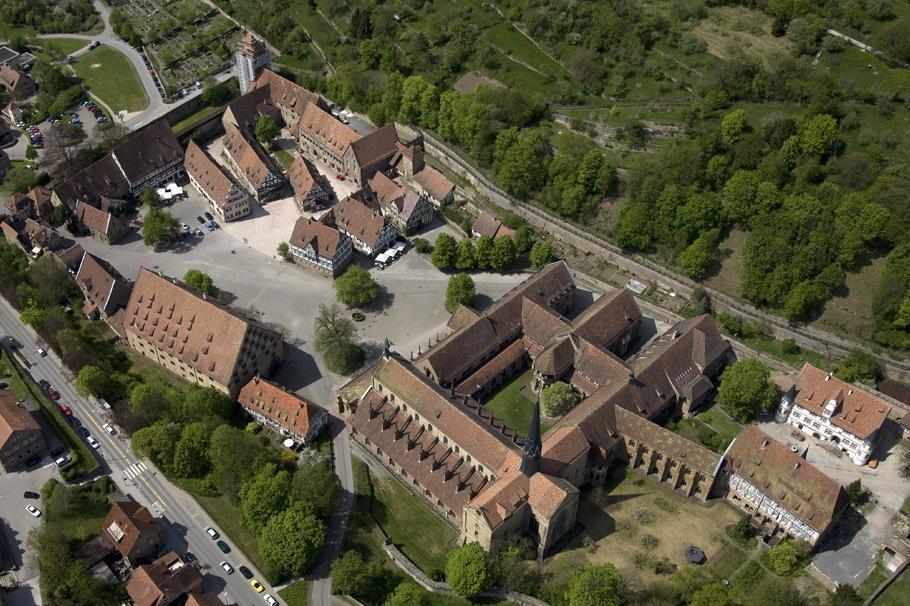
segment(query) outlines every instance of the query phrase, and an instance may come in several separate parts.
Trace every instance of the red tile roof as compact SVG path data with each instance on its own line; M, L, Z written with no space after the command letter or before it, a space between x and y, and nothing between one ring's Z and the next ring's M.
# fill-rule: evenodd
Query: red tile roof
M294 191L298 196L305 197L315 188L322 192L322 188L318 185L317 178L318 174L308 161L301 156L297 156L288 171L288 179Z
M273 421L293 434L306 438L309 434L318 417L327 414L324 410L313 403L305 399L287 391L278 385L258 377L254 377L240 391L237 400L243 407L254 413L260 414Z
M446 198L454 189L454 185L441 173L430 166L426 166L414 176L414 181L430 196L438 200Z
M299 217L296 222L293 231L289 240L289 244L305 249L310 244L318 256L329 259L333 259L339 247L347 236L343 234L335 227L306 217Z
M113 232L112 227L115 223L119 223L122 220L108 212L103 211L87 203L81 201L77 203L74 214L77 221L83 225L92 232L108 236Z
M126 586L126 591L135 606L161 606L169 604L184 595L201 588L202 582L202 576L196 568L182 561L176 553L171 551L149 565L141 565L136 569L132 578Z
M340 157L354 141L358 139L359 135L349 127L343 124L326 111L315 104L311 103L306 105L296 126L297 132L303 132L318 142L323 146L333 150L336 155Z
M795 386L796 390L795 403L817 415L822 416L828 402L834 400L838 405L836 413L830 419L832 424L863 440L875 434L882 425L890 412L891 408L883 399L863 389L845 382L824 371L806 363L802 369Z
M360 167L365 167L392 157L397 150L398 138L394 124L390 123L362 137L356 139L350 143L354 155L358 162Z
M633 412L618 406L615 411L616 424L618 432L625 437L634 439L661 450L678 461L710 477L714 476L721 456L696 443L666 429Z
M13 393L6 389L0 389L0 447L6 444L7 440L17 431L26 431L35 430L40 431L40 426L36 420L25 406L19 406L18 401Z
M364 242L367 246L376 247L387 219L353 196L349 196L340 202L331 210L332 216L336 224L354 237Z
M269 69L264 68L259 73L250 90L254 90L264 87L269 87L269 98L273 104L285 107L300 114L310 105L324 104L325 102L318 94L308 90L283 77Z
M105 314L113 314L119 307L125 307L128 302L130 294L130 288L128 284L110 265L98 258L88 253L84 253L74 280L82 291L85 297L89 301Z
M241 171L256 190L264 185L269 176L273 173L270 163L257 148L258 143L247 138L245 134L232 124L227 124L226 129L226 134L223 141L224 149L231 157Z
M152 515L148 509L133 501L118 501L113 504L102 526L102 533L109 538L117 550L125 557L129 557L132 548L143 534L152 534L160 539L160 528L154 521Z
M188 173L206 192L217 205L222 206L231 193L232 187L239 187L231 176L218 164L212 159L206 151L197 145L194 141L190 140L188 144L184 160L184 165Z

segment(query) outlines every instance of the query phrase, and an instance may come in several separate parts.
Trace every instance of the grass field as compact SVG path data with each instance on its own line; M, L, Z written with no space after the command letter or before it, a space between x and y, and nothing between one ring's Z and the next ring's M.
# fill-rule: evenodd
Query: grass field
M777 53L786 53L790 45L786 37L774 37L771 33L772 18L760 12L742 7L722 7L713 9L708 17L693 29L693 32L708 44L708 52L725 60L729 55L732 48L762 58Z
M308 595L309 585L306 580L300 580L279 591L278 595L286 602L287 606L308 606Z
M729 234L718 246L722 259L719 271L702 281L705 285L735 297L742 297L741 279L742 263L742 252L748 233L739 229L732 229Z
M666 557L679 567L685 567L684 549L695 544L704 550L710 563L728 562L735 552L724 554L730 541L724 534L724 527L738 520L739 515L723 503L714 503L706 508L683 496L635 474L630 474L611 489L586 491L582 496L578 511L578 520L585 530L545 565L545 572L552 575L551 582L556 585L564 583L585 563L600 564L609 562L616 566L624 576L630 575L640 579L647 586L659 578L651 568L638 566L643 556L654 559ZM658 540L656 547L650 548L643 545L640 538L643 532L651 535ZM595 542L595 549L585 548L582 542L586 536Z
M511 24L503 22L486 30L482 37L492 44L504 51L511 57L528 64L543 73L553 78L568 77L568 73L561 65L551 59Z
M148 99L137 74L127 57L113 48L103 45L77 58L73 66L77 74L91 91L109 105L114 112L125 110L132 112L144 110L148 105Z
M873 298L885 265L885 257L880 257L861 267L858 271L846 273L844 287L835 291L835 295L824 304L823 313L814 323L825 328L858 336L869 336L870 325L873 317Z
M858 594L865 600L880 586L889 575L887 569L877 560L875 565L865 579L857 587Z
M68 422L57 404L44 395L36 385L26 378L19 367L11 361L6 351L1 351L0 356L0 374L9 385L14 394L20 399L26 399L38 404L40 413L48 424L57 434L60 439L70 450L71 462L62 468L62 474L69 478L83 477L92 473L100 466L93 453Z
M215 113L220 109L219 107L205 106L172 126L172 130L176 133L194 124Z
M37 44L39 44L45 49L50 45L64 55L68 55L88 45L90 41L65 38L48 38L38 40Z
M89 540L98 534L111 507L106 498L114 486L106 476L94 482L77 486L69 486L50 479L42 489L43 506L47 524L51 524L57 527L67 539L77 541Z
M482 405L489 409L499 418L522 435L526 434L529 426L534 404L528 396L533 397L529 385L532 379L532 371L529 369L504 386ZM541 431L544 432L552 425L543 418L541 424Z
M874 606L906 606L910 592L910 573L905 569L901 576L890 585L873 603Z

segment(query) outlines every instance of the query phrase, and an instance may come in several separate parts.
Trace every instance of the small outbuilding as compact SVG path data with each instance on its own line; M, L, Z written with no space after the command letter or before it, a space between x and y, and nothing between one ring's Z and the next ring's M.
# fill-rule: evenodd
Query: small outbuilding
M701 564L705 563L707 559L705 554L703 550L694 546L690 546L686 549L685 554L686 559L689 563L696 564Z

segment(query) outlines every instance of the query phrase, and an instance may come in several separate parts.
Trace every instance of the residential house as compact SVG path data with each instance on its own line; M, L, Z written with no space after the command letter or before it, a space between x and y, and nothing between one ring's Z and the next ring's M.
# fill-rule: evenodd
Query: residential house
M51 201L56 206L65 205L70 212L75 210L77 202L82 201L99 207L102 197L119 198L128 194L130 190L128 182L111 154L107 154L95 163L83 169L61 183L53 187Z
M249 215L251 202L249 193L227 172L220 167L209 155L206 151L197 145L194 141L190 141L187 147L184 163L190 182L206 199L217 217L223 222L229 222Z
M13 99L20 100L28 97L34 94L37 89L35 83L30 76L13 68L9 64L5 64L0 67L0 82Z
M100 209L83 201L77 201L74 213L74 219L81 228L89 232L92 237L108 244L117 244L129 230L129 225L126 220L118 216Z
M29 217L41 222L50 223L54 207L51 199L52 195L52 191L43 187L39 186L34 188L24 195L20 194L14 194L8 202L9 207L14 200L18 210L18 217L23 220ZM25 214L21 214L23 210Z
M891 406L881 397L864 388L843 381L806 362L795 384L783 395L776 415L778 422L787 423L815 437L832 443L849 455L854 464L865 465L869 460L879 439L881 429L891 410Z
M237 400L245 410L258 421L284 436L288 436L303 443L310 443L328 423L328 413L315 404L286 390L283 387L256 376L242 388Z
M24 222L22 227L19 231L20 238L25 244L25 252L35 258L39 257L44 251L55 251L72 246L72 241L60 235L57 231L28 217Z
M428 201L413 190L397 183L381 172L376 172L368 182L368 186L374 193L382 215L403 235L408 235L413 233L423 226L431 222L435 216L435 209Z
M112 506L102 526L102 535L109 539L115 548L130 565L134 566L151 558L162 545L160 528L155 522L151 513L147 508L134 501L117 501Z
M128 303L123 322L127 340L131 347L187 381L217 389L235 398L243 386L254 376L265 376L283 360L284 344L280 333L256 321L242 317L236 312L172 278L141 268Z
M331 200L332 194L330 189L323 186L321 177L309 161L301 156L297 156L288 171L288 179L294 192L295 199L302 210L309 211L320 209Z
M38 455L47 449L47 445L42 434L40 426L29 410L25 407L24 403L20 403L12 392L4 388L0 390L0 464L9 472L23 467L26 461Z
M352 195L346 198L331 209L332 217L338 229L351 238L355 249L370 257L374 257L385 249L396 240L398 234L393 226L387 222L383 216L365 203L357 196Z
M312 268L336 278L347 268L353 258L353 249L351 239L334 226L330 212L319 221L302 217L297 219L289 243L289 251L295 263L304 267Z
M216 593L210 592L206 593L192 593L188 598L185 606L225 606Z
M823 539L847 508L848 499L843 487L790 449L763 432L756 425L749 425L737 436L724 455L723 474L728 486L727 498L750 515L753 522L761 528L769 539L791 538L805 541L814 546Z
M71 276L75 276L81 263L85 252L83 248L77 243L70 241L68 244L51 252L57 265Z
M273 192L282 187L284 181L281 171L271 157L262 150L258 142L246 136L243 131L229 124L224 139L223 155L228 161L232 168L249 192L253 194L258 201L263 201Z
M400 177L408 183L413 185L418 192L429 200L437 209L453 201L455 186L443 175L437 170L425 164L423 144L422 138L418 138L407 145L398 144L398 153L390 162Z
M134 606L166 606L184 604L187 595L199 591L202 585L202 575L195 567L181 559L175 552L171 551L152 563L140 565L135 571L133 576L126 586L126 590Z
M503 224L501 220L493 214L483 210L472 226L472 236L477 237L486 236L495 239L501 236L505 236L514 237L515 231Z
M160 187L181 177L185 174L183 163L184 152L172 131L166 119L160 119L137 133L132 135L123 143L114 149L111 155L127 181L129 193L136 196L148 187Z
M110 264L88 253L84 253L75 276L75 281L84 295L83 313L92 320L101 318L106 320L128 304L131 292L131 286Z

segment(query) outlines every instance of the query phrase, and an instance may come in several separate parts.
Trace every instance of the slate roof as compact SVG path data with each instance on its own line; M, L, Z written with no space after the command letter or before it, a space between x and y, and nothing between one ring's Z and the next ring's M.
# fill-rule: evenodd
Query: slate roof
M311 428L319 417L326 414L324 410L312 402L285 390L283 387L258 377L253 377L240 391L237 400L242 406L252 412L260 414L281 426L293 434L305 437L310 433Z
M845 382L818 368L806 363L803 367L796 383L796 404L817 415L821 416L828 402L833 399L839 403L839 407L830 420L832 424L863 440L875 434L889 415L891 408L883 399L863 389Z
M144 129L133 135L113 150L112 154L116 159L128 181L132 184L139 182L151 173L182 159L184 155L183 149L174 135L166 119L161 119L153 123Z
M736 437L725 455L725 463L730 470L738 474L817 531L822 534L847 505L847 496L841 485L782 444L763 432L756 425L749 425Z
M129 285L114 268L104 261L88 253L84 253L75 278L76 283L90 302L105 314L112 315L118 308L127 306L131 290Z
M149 341L198 371L224 385L229 385L248 331L254 325L266 331L274 332L269 328L241 317L230 309L200 295L175 279L170 279L142 267L140 271L126 310L125 331L133 333L145 341Z
M318 221L304 217L299 217L296 222L293 231L289 240L289 244L305 249L310 244L318 256L329 259L333 259L339 247L347 236L343 234L336 228Z

